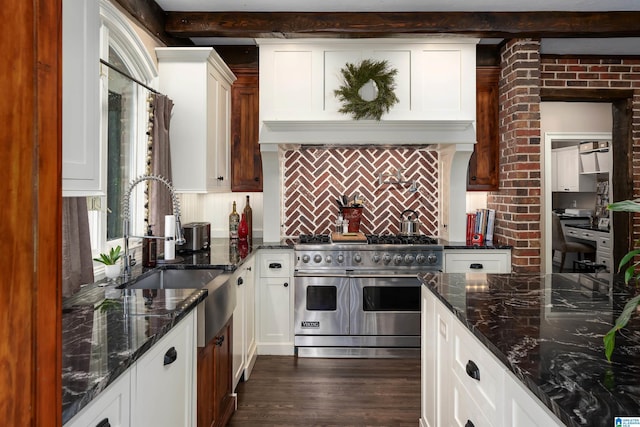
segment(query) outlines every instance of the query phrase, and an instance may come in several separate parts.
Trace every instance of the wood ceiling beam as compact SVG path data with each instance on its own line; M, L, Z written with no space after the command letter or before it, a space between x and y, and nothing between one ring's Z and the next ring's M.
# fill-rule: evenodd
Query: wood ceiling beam
M153 35L168 46L175 46L194 45L189 39L180 39L166 33L165 28L166 15L163 9L153 0L114 0L120 7L142 26Z
M306 12L166 12L166 33L180 38L197 37L279 38L300 37L387 37L418 33L427 34L461 34L483 38L544 37L623 37L640 36L640 12L370 12L354 13L332 12L328 13Z

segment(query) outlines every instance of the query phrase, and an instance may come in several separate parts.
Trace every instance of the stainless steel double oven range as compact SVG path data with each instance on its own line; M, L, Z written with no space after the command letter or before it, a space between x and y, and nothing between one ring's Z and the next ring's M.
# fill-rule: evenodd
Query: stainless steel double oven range
M294 275L295 297L294 327L296 352L299 357L420 357L420 284L416 273L423 271L442 271L443 248L434 238L423 236L367 235L367 243L333 243L328 235L301 235L295 247L295 266Z

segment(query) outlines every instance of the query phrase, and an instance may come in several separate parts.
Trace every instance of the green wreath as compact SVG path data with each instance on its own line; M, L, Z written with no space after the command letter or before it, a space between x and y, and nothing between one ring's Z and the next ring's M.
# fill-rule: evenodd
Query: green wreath
M343 85L333 93L343 104L339 112L345 114L351 114L354 119L374 119L379 121L383 113L387 112L398 100L394 92L395 86L394 77L397 73L397 69L389 69L387 61L373 61L365 58L359 65L348 63L341 70L343 78ZM377 88L378 92L374 100L367 101L362 98L358 91L371 80Z

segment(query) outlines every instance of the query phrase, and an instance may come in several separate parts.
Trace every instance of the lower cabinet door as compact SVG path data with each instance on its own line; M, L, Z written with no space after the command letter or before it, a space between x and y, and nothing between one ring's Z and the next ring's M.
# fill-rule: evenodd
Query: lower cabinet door
M195 311L183 319L146 354L136 362L132 384L132 426L140 427L175 426L193 426L194 420L194 387L195 383L194 366L195 342L194 338L195 320Z

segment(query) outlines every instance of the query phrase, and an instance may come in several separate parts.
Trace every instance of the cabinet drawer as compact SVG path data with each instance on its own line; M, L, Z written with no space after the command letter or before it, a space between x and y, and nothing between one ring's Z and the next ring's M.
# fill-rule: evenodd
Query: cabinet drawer
M453 351L452 366L455 376L483 410L488 419L497 420L502 409L504 377L505 373L503 368L491 356L487 351L460 322L453 322Z
M469 392L454 374L453 378L451 391L453 395L451 413L453 419L450 424L456 426L492 427L499 425L501 420L496 418L488 419L483 413L481 405L474 401Z
M583 239L592 241L596 241L598 240L596 232L588 230L579 230L579 237Z
M596 262L597 264L601 264L606 266L606 270L609 272L613 271L612 261L611 257L603 255L597 252L596 257Z
M489 250L484 251L476 250L463 250L454 252L445 251L445 262L444 271L447 273L506 273L511 271L510 264L510 256L509 252Z
M572 237L577 238L581 238L581 234L582 234L580 230L572 227L567 227L565 230L565 234Z
M130 375L128 370L115 381L111 384L85 408L68 422L63 426L68 427L92 427L101 425L109 425L113 427L124 427L129 426L130 386Z
M597 245L598 249L603 249L610 250L611 248L611 241L610 237L608 237L598 236L597 241Z
M291 274L291 266L292 264L290 252L279 252L271 253L267 251L260 255L260 277L289 277Z

